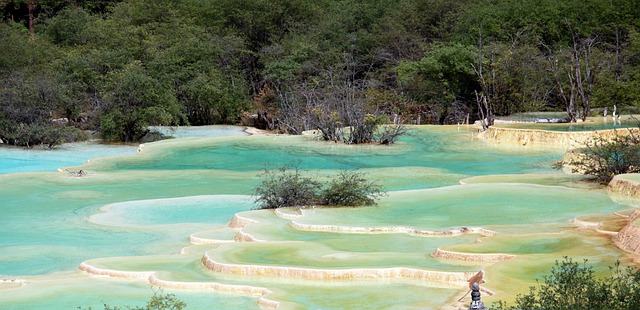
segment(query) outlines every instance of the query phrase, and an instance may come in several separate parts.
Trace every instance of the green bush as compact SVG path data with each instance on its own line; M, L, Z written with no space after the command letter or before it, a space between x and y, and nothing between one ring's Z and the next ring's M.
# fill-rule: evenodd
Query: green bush
M544 277L544 283L537 287L531 287L529 293L525 295L519 295L516 299L515 305L509 307L503 300L493 305L496 310L515 310L524 309L528 310L559 309L605 309L609 310L640 309L640 271L628 267L624 268L618 263L610 269L610 275L602 278L597 278L593 268L586 265L586 260L581 265L566 256L562 262L557 262L551 270L551 274Z
M289 164L274 170L265 169L261 175L262 181L259 187L256 188L257 201L262 209L272 209L281 207L300 206L310 205L318 202L318 189L322 186L316 179L303 175L299 168L299 164Z
M173 294L164 294L161 289L159 290L154 290L154 294L144 307L136 306L137 307L127 306L121 307L104 304L104 310L121 310L125 309L132 310L181 310L186 308L187 304L183 301L179 299ZM82 310L86 308L79 307L78 309ZM85 310L92 310L92 308L90 307Z
M322 197L324 205L346 206L353 206L370 205L375 204L375 199L384 193L381 186L372 181L369 181L364 173L359 171L343 170L339 174L337 178L330 181L328 187L323 190Z
M318 205L339 206L358 206L375 204L375 200L384 194L381 186L367 179L363 172L345 170L340 172L337 178L330 180L327 187L323 189L322 183L315 178L307 176L299 168L299 164L289 164L279 168L270 170L266 169L259 175L262 179L261 184L255 190L257 197L256 201L261 209L271 209L283 207Z

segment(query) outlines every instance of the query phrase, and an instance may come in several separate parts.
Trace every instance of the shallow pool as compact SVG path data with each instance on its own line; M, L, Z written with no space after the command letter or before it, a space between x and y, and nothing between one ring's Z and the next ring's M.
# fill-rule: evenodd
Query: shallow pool
M498 293L486 300L510 299L525 291L553 261L567 255L590 259L601 269L617 259L629 264L629 258L600 235L586 231L576 233L571 221L575 217L633 208L635 201L614 202L604 190L582 185L579 179L565 176L551 166L564 155L560 151L491 145L475 138L473 128L450 126L412 127L412 133L391 146L350 146L319 141L312 136L241 136L181 138L145 144L132 155L92 159L90 163L68 169L83 169L87 174L79 177L64 172L4 173L0 177L0 280L0 309L69 309L77 306L124 305L140 305L151 296L150 283L161 284L195 309L257 309L260 297L280 304L282 309L439 309L451 304L467 292L466 277L483 269L488 273L486 287ZM255 210L253 193L263 169L299 161L304 172L323 180L343 169L360 169L388 190L377 206L357 208L309 208L278 213ZM514 255L513 259L498 262L474 260L473 255L495 253ZM448 259L433 254L440 249L472 256L472 260ZM50 164L45 156L34 161Z

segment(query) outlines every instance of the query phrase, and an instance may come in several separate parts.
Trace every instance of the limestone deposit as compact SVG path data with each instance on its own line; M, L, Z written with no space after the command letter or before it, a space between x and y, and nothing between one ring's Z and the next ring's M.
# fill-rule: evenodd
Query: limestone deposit
M342 280L365 279L412 279L451 283L465 283L469 278L473 277L476 273L472 272L450 272L425 270L414 268L399 267L391 268L368 268L346 269L324 269L261 265L252 265L223 263L213 260L206 252L201 259L202 266L212 271L232 275L241 275L264 276L313 280Z
M458 260L468 262L487 262L494 263L514 258L516 257L515 255L496 253L466 253L456 252L444 250L438 248L432 254L433 257L452 260Z
M630 177L632 175L628 175L618 175L613 178L610 182L608 186L609 191L627 196L634 197L640 197L640 180L635 180Z
M265 308L274 309L279 307L279 302L268 299L264 296L273 293L269 290L264 288L245 285L239 285L225 284L214 282L194 282L172 281L164 280L158 277L155 271L151 271L143 272L125 271L101 268L94 266L89 262L82 262L79 269L91 275L134 280L142 280L147 281L152 285L164 288L196 290L208 290L232 293L237 293L257 296L261 296L257 303Z
M598 136L605 138L605 139L619 134L627 134L630 132L640 133L638 129L582 131L566 132L568 131L552 131L532 129L506 128L498 127L494 126L485 131L478 134L478 137L487 140L507 144L514 144L526 146L552 146L567 149L575 149L583 146Z
M629 223L613 238L613 242L620 248L628 252L636 254L640 254L640 227L637 222L638 218L640 218L640 212L636 210L629 218Z
M479 234L485 236L490 236L495 235L495 232L479 227L463 227L446 230L435 231L423 230L412 227L395 226L381 227L361 227L349 226L327 225L319 225L303 224L296 221L291 221L290 226L298 230L304 231L327 232L354 233L363 233L376 234L389 233L393 234L398 233L404 233L419 236L456 236L466 234Z
M636 254L640 254L640 227L637 219L640 217L640 212L637 210L630 215L628 224L613 238L613 242L620 248L628 252ZM633 175L625 175L627 174L615 176L610 182L608 186L609 191L626 196L635 197L640 197L640 181L634 179Z

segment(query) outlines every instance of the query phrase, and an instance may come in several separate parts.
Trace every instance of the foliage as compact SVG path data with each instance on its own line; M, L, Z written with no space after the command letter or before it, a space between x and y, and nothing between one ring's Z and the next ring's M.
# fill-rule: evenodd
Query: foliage
M100 123L100 127L103 137L108 140L114 140L132 142L140 140L149 132L148 127L154 125L177 125L183 117L175 98L170 92L170 88L165 84L149 75L139 62L134 62L121 70L112 72L107 78L105 85L105 102Z
M418 61L403 61L398 68L398 79L408 92L420 100L433 102L439 106L437 123L441 124L462 123L461 116L455 114L456 112L453 108L453 103L458 100L469 100L473 96L476 80L472 65L478 56L476 49L472 46L467 46L457 43L444 45L434 46L427 51L427 55Z
M371 205L375 204L375 199L383 194L383 190L381 186L375 182L368 180L365 173L359 171L347 170L343 170L339 173L337 178L331 180L326 188L322 192L323 205L340 206L354 206Z
M16 71L11 74L0 76L2 83L0 87L0 101L4 104L0 104L0 140L5 143L21 146L30 147L37 145L42 145L50 148L61 143L75 141L82 138L81 131L69 125L69 117L71 113L67 113L66 107L71 104L69 96L69 90L61 87L53 77L40 75L34 76L24 72ZM59 121L55 123L52 115Z
M157 291L154 291L154 295L150 299L145 306L127 306L121 307L104 304L104 310L122 310L126 309L131 310L181 310L186 308L187 304L183 301L178 298L173 294L164 294L161 289ZM83 310L85 308L79 307L77 308ZM86 310L92 310L91 306Z
M579 172L594 177L596 181L603 183L608 183L615 175L627 173L636 173L640 172L640 139L634 131L629 130L629 132L616 134L611 138L606 138L600 135L596 136L592 142L586 144L584 148L577 150L575 158L570 160L566 164L573 166Z
M323 189L323 184L316 178L307 176L308 172L299 170L299 163L285 165L276 169L265 169L263 173L259 175L262 181L255 191L257 197L256 201L262 209L271 209L285 207L317 205L338 206L351 206L374 205L376 200L384 194L382 187L375 182L368 180L365 173L357 171L342 170L337 177L329 181L327 187Z
M65 8L55 16L47 20L46 27L46 33L52 40L56 44L64 46L69 46L85 44L89 41L87 27L93 22L94 16L92 16L81 8Z
M281 207L302 206L314 204L318 202L318 189L322 184L315 179L304 175L299 168L299 163L285 165L274 170L265 169L261 175L262 181L260 185L256 189L257 198L256 203L260 204L260 208L265 209L272 209Z
M503 310L510 310L525 309L529 310L558 309L607 309L611 310L640 309L640 271L628 267L623 269L618 262L610 270L610 275L602 278L597 278L593 267L587 266L586 261L582 264L575 262L570 258L565 257L561 262L556 261L555 265L551 270L551 274L544 277L544 283L537 287L531 287L529 293L525 295L518 295L514 306L509 306L503 301L498 302L494 309Z
M325 140L364 143L379 139L376 126L393 119L408 123L452 124L526 111L566 111L569 119L588 116L592 108L633 110L639 105L640 65L640 11L635 0L573 0L562 1L546 0L385 0L367 1L345 0L247 0L243 1L181 0L0 0L0 80L5 93L18 94L26 89L9 81L18 73L35 78L46 77L59 95L48 97L48 104L39 106L48 117L41 124L66 116L71 127L102 131L108 139L128 141L139 139L148 124L188 123L198 125L239 122L239 115L260 115L259 126L294 134L318 129ZM139 86L128 99L118 85ZM11 104L18 114L29 114L33 107ZM13 136L18 135L19 125L4 127ZM11 120L11 115L3 114L0 119Z

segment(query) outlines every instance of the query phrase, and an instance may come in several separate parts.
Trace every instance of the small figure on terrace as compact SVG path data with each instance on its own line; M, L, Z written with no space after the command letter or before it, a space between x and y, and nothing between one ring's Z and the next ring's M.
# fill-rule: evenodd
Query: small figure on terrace
M480 299L481 299L480 295L481 295L478 283L474 281L473 285L471 295L472 300L470 305L469 310L487 310L483 303Z

